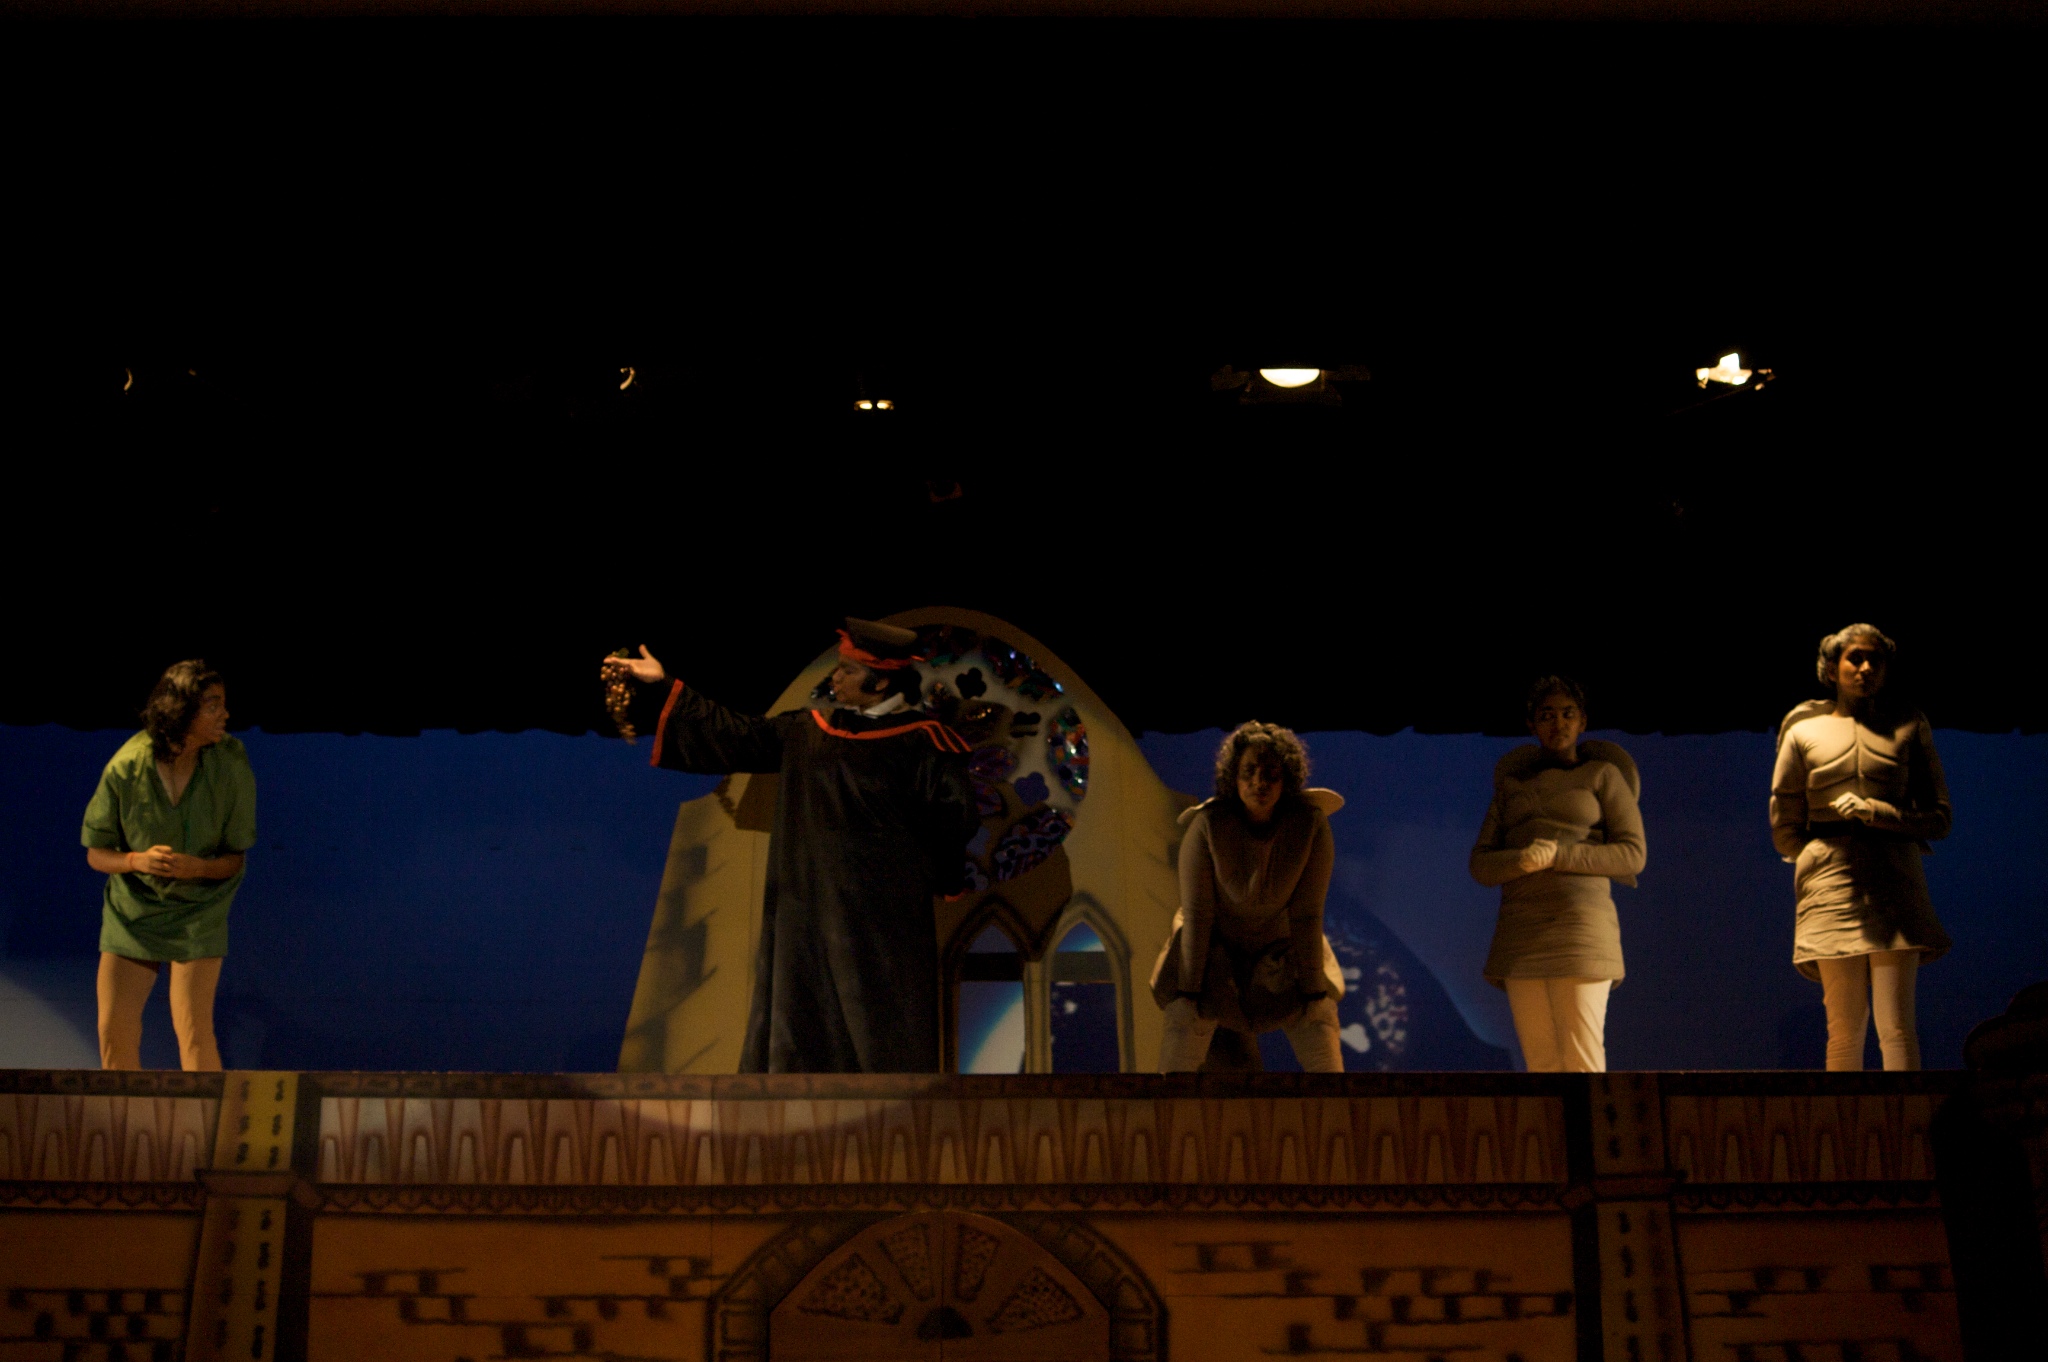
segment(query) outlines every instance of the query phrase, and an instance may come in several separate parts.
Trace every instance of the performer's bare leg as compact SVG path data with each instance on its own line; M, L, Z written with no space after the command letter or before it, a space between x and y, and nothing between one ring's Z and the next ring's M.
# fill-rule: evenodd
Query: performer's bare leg
M156 980L158 963L139 961L102 951L97 980L99 1045L102 1067L109 1070L133 1070L141 1068L140 1048L145 1004Z
M179 1044L182 1068L186 1071L221 1071L222 1064L216 1041L213 1020L214 1000L223 962L223 957L209 957L186 961L172 962L170 968L170 1003L174 1028Z

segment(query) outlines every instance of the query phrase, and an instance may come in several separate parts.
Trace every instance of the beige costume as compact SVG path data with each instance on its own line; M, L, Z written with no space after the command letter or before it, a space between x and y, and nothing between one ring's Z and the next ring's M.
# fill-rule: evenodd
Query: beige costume
M1200 1067L1218 1025L1249 1034L1285 1030L1305 1071L1342 1071L1335 1002L1344 993L1341 973L1323 935L1324 903L1334 862L1334 847L1327 816L1344 802L1334 791L1312 790L1283 800L1265 829L1254 828L1233 805L1212 799L1186 812L1178 865L1182 905L1152 974L1152 991L1168 1018L1161 1070L1182 1071ZM1303 993L1327 995L1304 1006Z
M1802 975L1819 980L1818 961L1896 951L1917 951L1923 964L1947 952L1952 942L1935 915L1921 863L1925 840L1945 837L1951 826L1951 807L1928 720L1916 712L1875 726L1833 713L1833 701L1814 701L1793 710L1781 728L1769 810L1773 840L1780 854L1795 865L1796 920L1793 959ZM1868 825L1839 817L1830 805L1846 792L1871 802L1876 816Z
M1646 847L1638 805L1640 779L1632 759L1618 744L1582 739L1577 763L1567 767L1534 744L1511 751L1496 765L1493 800L1469 861L1471 875L1482 884L1502 887L1500 914L1484 974L1507 992L1526 1066L1530 1072L1605 1072L1604 1024L1608 995L1625 973L1610 879L1632 885L1646 861ZM1550 869L1523 874L1519 863L1523 848L1544 837L1558 842L1557 858Z
M1921 1066L1914 1007L1917 966L1945 954L1951 943L1934 912L1921 863L1926 840L1947 835L1952 812L1929 723L1917 712L1873 723L1835 713L1833 701L1818 700L1796 707L1781 726L1770 808L1773 842L1795 869L1794 967L1823 984L1827 1023L1827 1069L1861 1070L1866 1035L1873 1012L1885 1069L1914 1070ZM1840 817L1831 804L1846 792L1867 800L1875 814L1869 824Z
M1562 767L1535 745L1514 749L1495 766L1494 797L1469 860L1470 873L1481 885L1502 887L1500 915L1483 974L1498 986L1511 978L1571 978L1619 981L1625 976L1618 921L1609 881L1633 886L1646 861L1646 844L1638 804L1640 777L1626 750L1602 740L1581 740L1577 765ZM1554 867L1527 875L1519 872L1520 851L1542 837L1558 841Z

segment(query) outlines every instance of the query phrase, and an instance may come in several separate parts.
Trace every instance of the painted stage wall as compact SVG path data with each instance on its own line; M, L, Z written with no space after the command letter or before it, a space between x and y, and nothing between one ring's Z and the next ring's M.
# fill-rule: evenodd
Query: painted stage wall
M376 737L243 733L259 779L261 837L234 912L231 954L216 1015L230 1066L299 1069L607 1070L614 1066L678 802L709 792L715 780L647 770L646 746L542 733ZM1639 890L1617 890L1630 973L1609 1011L1610 1060L1617 1069L1818 1067L1822 1051L1819 991L1791 970L1789 871L1770 850L1762 812L1771 754L1766 734L1678 738L1618 735L1641 764L1651 859ZM1336 733L1310 735L1317 776L1351 801L1333 823L1340 852L1330 922L1401 978L1410 1040L1399 1056L1346 1050L1351 1067L1511 1067L1514 1044L1502 994L1478 978L1496 901L1463 870L1505 738ZM91 1067L99 884L77 844L78 821L102 765L126 734L0 727L0 816L10 834L0 888L0 1067ZM1926 863L1936 903L1958 946L1921 976L1920 1024L1929 1066L1958 1066L1963 1036L2026 983L2048 978L2048 901L2032 863L2048 813L2048 738L1942 732L1937 735L1956 805L1956 831ZM1203 791L1219 733L1147 736L1141 746L1168 786ZM144 1034L146 1063L176 1065L161 988ZM1266 1049L1269 1068L1292 1068L1283 1045Z

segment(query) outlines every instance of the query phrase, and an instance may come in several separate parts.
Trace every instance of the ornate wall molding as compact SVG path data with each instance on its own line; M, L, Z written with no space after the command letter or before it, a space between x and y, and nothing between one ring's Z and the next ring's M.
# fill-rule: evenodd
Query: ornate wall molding
M898 1216L806 1217L753 1254L714 1296L707 1320L707 1355L721 1362L767 1362L771 1355L771 1317L806 1279L848 1244L875 1238L868 1233L900 1224L912 1229L929 1217L912 1213ZM1107 1318L1110 1362L1163 1362L1167 1355L1165 1307L1155 1288L1122 1252L1078 1219L1052 1215L972 1216L966 1224L987 1227L988 1234L1015 1233L1079 1280ZM863 1260L854 1260L867 1292L875 1298L862 1317L908 1326L912 1320L886 1294L888 1287ZM850 1289L836 1282L814 1283L841 1297ZM899 1256L885 1244L876 1261ZM919 1294L932 1296L931 1286Z
M694 1216L906 1212L953 1209L982 1213L1135 1211L1187 1213L1280 1210L1292 1212L1516 1212L1566 1209L1564 1188L1540 1184L1307 1187L1291 1184L1216 1186L1181 1184L1069 1184L987 1188L939 1184L833 1187L763 1186L747 1188L439 1185L358 1186L319 1184L319 1210L330 1213L472 1216L535 1215Z

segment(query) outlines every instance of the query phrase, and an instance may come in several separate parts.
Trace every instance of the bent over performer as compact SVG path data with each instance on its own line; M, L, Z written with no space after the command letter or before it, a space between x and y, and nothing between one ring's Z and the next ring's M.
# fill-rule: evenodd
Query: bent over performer
M1165 1013L1161 1072L1260 1067L1254 1036L1277 1028L1285 1033L1304 1072L1342 1072L1337 1002L1344 982L1323 932L1325 900L1334 863L1334 846L1327 816L1344 802L1334 791L1307 788L1308 752L1293 731L1275 725L1250 721L1228 734L1217 756L1214 796L1186 812L1178 865L1182 903L1151 979L1155 1000Z
M668 678L662 664L643 646L637 659L607 659L606 674L628 673L644 686L666 686L654 732L653 765L697 773L775 773L780 775L750 1008L740 1072L936 1072L940 1066L939 973L934 898L957 891L965 860L962 848L979 824L966 778L966 741L913 706L922 694L912 630L848 618L822 709L796 710L764 718L739 714Z

